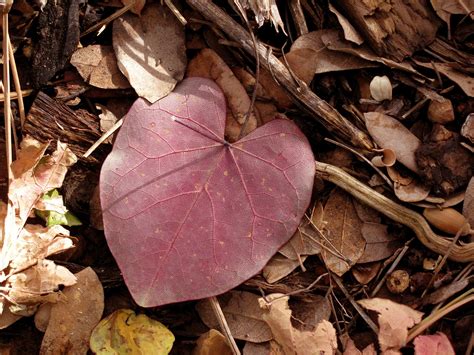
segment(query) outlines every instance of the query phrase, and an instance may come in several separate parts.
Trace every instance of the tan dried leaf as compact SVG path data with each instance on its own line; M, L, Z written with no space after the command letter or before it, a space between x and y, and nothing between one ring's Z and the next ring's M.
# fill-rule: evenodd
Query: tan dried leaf
M444 301L466 288L470 283L469 279L464 279L449 283L449 284L438 289L432 293L426 296L423 300L423 304L436 304L440 303Z
M298 74L301 72L313 72L309 81L304 80L308 78L301 77L302 80L309 83L314 75L330 72L375 67L374 63L350 54L337 52L327 49L325 44L322 39L324 35L338 35L339 31L335 30L325 29L323 30L313 31L299 37L293 44L287 56L288 61L292 70ZM295 58L291 58L290 53L295 53Z
M112 46L98 45L91 45L86 47L77 49L73 54L71 58L71 63L79 72L84 81L95 87L106 89L120 89L129 88L130 85L127 79L120 71L117 64L117 60Z
M432 70L435 68L436 71L444 75L459 86L465 93L467 95L474 98L474 78L457 70L452 66L448 63L433 62L425 63L415 60L414 61L416 64L421 66Z
M335 330L331 323L325 320L319 323L314 331L301 331L293 327L291 323L291 311L288 305L289 297L282 294L271 294L264 298L259 299L260 306L264 311L263 318L270 328L273 334L275 341L282 347L284 354L291 355L307 355L319 353L330 354L335 354L337 347L337 339Z
M348 338L348 339L345 344L345 349L343 355L377 355L377 353L375 349L374 344L371 344L366 347L361 351L357 348L354 342L351 338Z
M42 354L86 354L89 348L89 339L92 331L101 319L104 308L104 297L103 288L101 283L93 269L89 267L74 275L77 277L77 283L73 286L67 288L63 291L64 295L64 300L53 305L51 309L48 326L42 341L40 352Z
M129 10L132 12L137 15L140 15L142 10L146 3L146 0L121 0L122 4L125 6L134 3L133 7Z
M399 248L402 243L395 236L388 234L387 225L376 223L371 223L365 222L362 226L362 234L366 242L365 249L363 255L359 258L358 263L367 263L385 259L391 256Z
M327 233L325 233L327 241L322 241L326 247L322 251L323 260L328 268L339 276L341 276L351 268L359 259L362 255L365 247L365 241L362 235L361 230L363 222L359 218L352 202L351 196L336 187L330 195L324 209L324 219L327 223L326 228Z
M381 262L372 262L374 263L359 264L355 265L351 270L354 277L358 282L364 285L368 284L371 281L376 277L381 268L382 264Z
M301 256L300 260L296 259L296 260L291 259L279 254L275 254L265 266L262 271L263 276L269 284L274 283L282 279L289 274L299 266L306 260L307 256Z
M396 153L397 160L414 172L418 172L418 167L416 162L415 153L421 143L419 139L409 131L406 127L393 117L377 112L368 112L364 114L367 129L374 140L380 147L390 149Z
M378 313L379 332L378 337L380 346L382 351L396 351L407 344L408 329L420 322L423 315L423 313L415 310L405 305L399 304L387 299L377 298L373 298L356 301L365 308L374 311Z
M347 18L341 13L330 3L329 6L329 10L336 15L337 19L343 30L345 39L349 41L359 45L363 43L364 41L363 37L361 36Z
M32 305L47 302L56 302L60 296L59 289L59 285L68 286L73 286L76 282L76 278L69 270L62 266L56 265L53 261L47 260L39 260L36 264L21 272L16 273L8 278L5 284L10 290L8 295L10 300L20 305Z
M451 15L470 15L473 20L472 14L474 11L474 0L431 0L431 3L438 16L449 25Z
M271 331L262 318L263 312L259 306L258 296L249 292L237 291L232 291L223 295L218 298L232 334L236 339L240 339L250 341L257 343L264 342L272 339ZM196 308L203 322L210 328L217 328L219 324L209 303L206 299L197 304Z
M232 355L233 353L227 342L226 338L218 330L212 329L207 332L201 335L196 342L196 346L193 350L193 355L212 355L216 354L223 355Z
M474 229L474 177L471 177L470 181L467 187L463 204L463 208L462 212L464 216L467 220L471 227L472 228Z
M390 59L378 56L368 47L364 45L357 46L344 40L342 34L338 31L330 32L324 34L321 38L323 42L331 51L347 53L368 61L380 63L390 68L397 69L422 76L420 75L422 74L415 70L409 62L405 61L399 63Z
M456 355L452 345L449 340L445 334L441 332L437 332L436 334L428 335L420 335L414 339L415 351L415 355Z
M211 49L203 49L188 65L186 77L204 77L214 80L222 90L227 100L227 103L234 119L241 125L244 123L251 101L244 87L224 61L216 52ZM256 128L257 124L255 113L251 113L247 126L252 128L249 132Z
M416 202L425 200L429 195L431 188L423 184L417 179L413 179L410 183L406 185L395 182L394 185L394 192L398 199L405 202Z
M151 2L145 9L140 17L129 13L115 20L113 28L113 45L120 70L128 79L131 85L140 97L143 97L152 103L169 94L183 77L186 67L185 38L183 26L174 15L166 6Z

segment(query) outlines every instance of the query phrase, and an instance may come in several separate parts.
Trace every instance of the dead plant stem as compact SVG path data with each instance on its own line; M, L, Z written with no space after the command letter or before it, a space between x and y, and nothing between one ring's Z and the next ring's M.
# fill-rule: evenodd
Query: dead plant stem
M229 327L225 318L225 316L221 308L217 297L213 296L208 298L209 301L219 323L221 329L225 336L234 355L241 355L240 351L232 335Z

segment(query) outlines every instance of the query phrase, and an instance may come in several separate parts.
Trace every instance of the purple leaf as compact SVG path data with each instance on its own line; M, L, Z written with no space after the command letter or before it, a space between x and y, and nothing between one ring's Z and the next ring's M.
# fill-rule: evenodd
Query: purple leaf
M283 244L288 241L294 232L310 201L314 175L314 158L307 140L295 124L287 120L277 119L259 128L238 142L229 145L224 139L226 108L225 100L218 86L208 79L191 78L185 80L169 95L150 106L142 99L136 101L127 115L113 148L102 168L100 184L105 233L108 243L135 301L141 306L148 307L218 295L231 289L258 273Z

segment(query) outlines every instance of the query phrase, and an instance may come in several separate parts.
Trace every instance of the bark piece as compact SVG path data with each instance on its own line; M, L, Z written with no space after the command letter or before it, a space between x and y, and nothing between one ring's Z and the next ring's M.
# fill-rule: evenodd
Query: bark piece
M80 32L79 23L79 8L80 0L57 0L48 2L40 14L38 22L39 38L36 44L32 60L31 77L32 83L35 88L39 88L54 76L55 73L63 68L78 45Z
M81 156L102 134L99 127L99 119L95 116L84 110L78 110L74 111L64 104L51 98L42 92L39 92L30 110L26 120L23 133L28 134L43 142L52 141L50 146L54 149L58 139L62 142L67 143L69 147L76 155ZM103 160L99 157L104 157L107 149L102 146L93 154L98 158L91 157L87 161L96 162Z
M346 0L338 2L344 13L367 41L371 47L378 55L387 57L397 61L400 61L409 56L415 51L429 44L434 40L439 23L436 16L429 5L426 1L405 1L401 0L387 1L367 1L361 2L357 0Z

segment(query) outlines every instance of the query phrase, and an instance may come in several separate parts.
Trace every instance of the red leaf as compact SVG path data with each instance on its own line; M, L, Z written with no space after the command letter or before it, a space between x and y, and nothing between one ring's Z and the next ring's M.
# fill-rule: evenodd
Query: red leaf
M277 119L259 128L238 142L230 144L223 140L226 112L224 97L216 84L208 79L191 78L183 81L174 92L150 106L142 99L136 100L125 120L112 151L104 163L100 183L105 232L109 246L123 274L125 281L138 305L148 307L213 296L228 291L259 272L270 258L293 234L310 200L314 174L314 158L307 140L295 124L287 120Z

